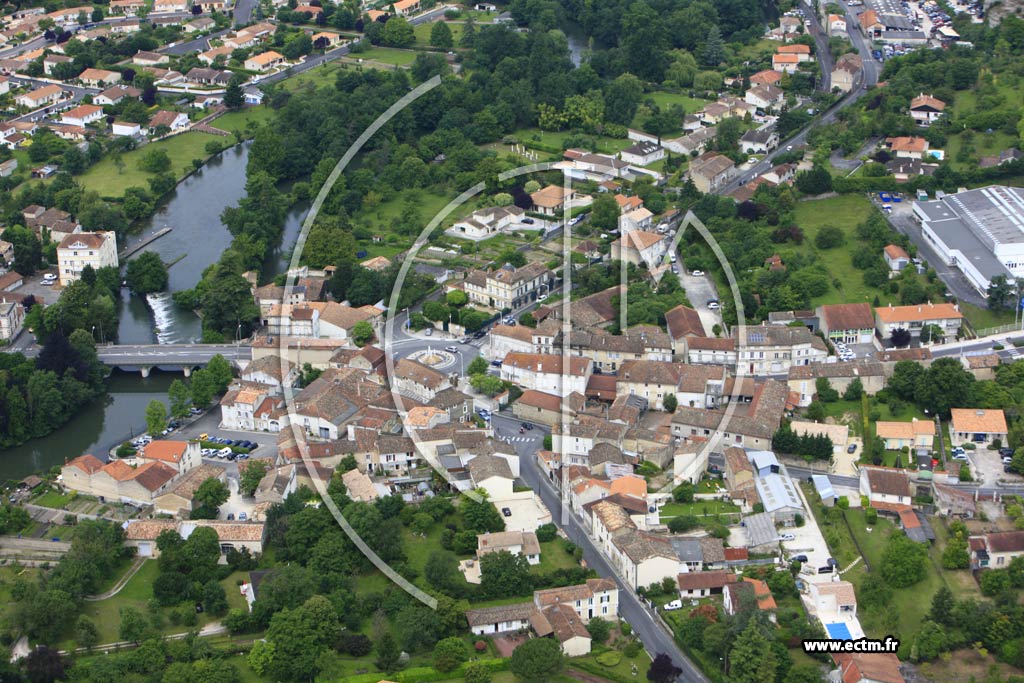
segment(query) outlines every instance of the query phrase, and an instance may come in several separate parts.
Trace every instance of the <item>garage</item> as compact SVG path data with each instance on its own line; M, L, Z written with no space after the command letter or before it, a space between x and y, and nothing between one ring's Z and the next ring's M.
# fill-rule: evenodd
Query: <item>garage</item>
M153 543L148 541L143 542L139 542L137 547L138 549L138 556L147 558L152 557L153 551Z

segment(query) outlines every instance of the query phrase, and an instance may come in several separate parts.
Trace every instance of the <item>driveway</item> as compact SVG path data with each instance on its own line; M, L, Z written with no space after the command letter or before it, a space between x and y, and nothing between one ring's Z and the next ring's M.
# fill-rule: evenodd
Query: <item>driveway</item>
M698 313L707 336L714 336L713 329L715 325L722 325L721 310L713 311L706 306L709 300L720 300L713 281L709 276L698 277L682 271L678 276L680 283L683 287L692 306Z
M1000 479L1009 478L1003 470L1002 456L996 451L983 447L973 451L967 451L971 467L972 476L979 485L995 485Z
M893 204L893 212L886 214L890 224L897 231L908 236L918 249L918 256L926 261L928 265L935 269L939 277L953 295L960 301L986 308L986 300L981 294L967 279L959 269L946 264L923 235L920 224L913 214L913 202L904 198L904 202Z

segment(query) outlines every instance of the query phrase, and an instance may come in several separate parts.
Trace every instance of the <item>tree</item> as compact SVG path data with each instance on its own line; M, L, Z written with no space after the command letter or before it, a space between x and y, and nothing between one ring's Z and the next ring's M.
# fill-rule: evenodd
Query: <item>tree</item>
M895 348L903 348L909 346L912 338L910 331L904 328L895 328L891 334L891 342Z
M138 163L138 168L145 172L156 174L163 173L169 171L172 166L172 162L166 150L157 148L159 149L150 149L145 152Z
M390 632L385 632L379 639L376 644L377 658L376 656L375 664L379 669L387 673L395 671L398 666L401 653L400 652L398 646Z
M694 500L694 495L695 493L693 484L688 481L684 481L672 491L674 502L683 503L692 503Z
M619 76L604 89L605 101L605 117L608 122L624 125L629 125L634 117L639 106L641 96L643 92L643 86L640 80L629 72Z
M807 664L804 664L791 667L783 680L783 683L824 683L824 678L819 667L815 665Z
M816 166L810 170L801 172L797 174L795 182L797 189L804 194L811 195L816 195L825 193L831 191L832 187L832 178L830 173L822 166Z
M510 669L517 677L529 681L539 681L554 680L564 667L564 656L558 642L549 638L533 638L518 646L512 655L510 662Z
M85 648L90 649L98 643L100 637L98 629L93 621L83 614L79 616L75 626L75 639L78 645Z
M962 533L956 531L949 539L942 555L942 564L945 569L965 569L969 567L970 559L967 540Z
M435 647L433 657L433 667L438 671L444 673L449 673L465 662L469 659L469 649L465 641L459 637L451 637L439 641Z
M533 586L528 562L524 556L519 554L513 554L507 551L499 551L485 554L480 560L480 586L481 592L493 599L525 595L531 591Z
M489 397L492 397L504 391L504 382L498 377L487 374L471 375L470 382L471 386L477 391L483 393Z
M129 261L126 270L126 280L131 291L137 294L146 294L161 291L166 288L168 281L168 273L165 265L157 253L149 251L145 251L137 257Z
M470 662L463 668L463 679L465 683L491 683L492 678L490 669L481 662Z
M222 354L215 354L210 360L207 365L206 370L209 374L213 382L215 393L219 394L225 392L233 378L232 368L230 363Z
M826 377L819 377L816 381L816 390L817 400L818 400L824 403L832 403L838 401L839 397L838 391L833 388L828 378Z
M432 26L430 34L430 44L436 47L448 50L453 46L453 38L451 30L445 21L437 21Z
M674 413L678 406L678 401L674 393L669 393L664 396L663 401L663 406L665 411L669 413Z
M953 406L969 405L975 379L963 366L956 357L937 358L928 368L921 370L914 392L914 399L917 404L931 413L948 417ZM901 362L894 367L894 372L899 369Z
M947 586L942 585L933 597L928 617L932 621L944 625L952 625L952 614L955 601L952 591Z
M715 68L725 60L725 46L718 25L713 25L706 36L704 48L701 54L703 66Z
M153 399L148 403L145 413L148 434L155 436L160 434L166 427L167 409L163 402L157 399Z
M26 673L30 683L52 683L65 680L65 664L58 650L50 648L41 644L31 651L26 658L25 663ZM20 681L20 676L15 677L5 670L3 681Z
M372 340L375 336L373 328L371 324L365 320L357 322L353 327L352 332L353 342L360 347L364 346Z
M883 578L891 586L895 588L905 588L915 584L924 579L927 571L927 552L923 545L914 542L902 533L895 533L889 540L883 552L880 570Z
M481 356L476 356L469 364L466 369L467 374L472 377L473 376L486 373L488 368L488 364L485 358Z
M594 617L587 624L587 629L593 641L599 645L603 645L609 639L611 627L609 622L599 617Z
M927 324L922 327L920 334L920 341L925 344L929 344L936 343L940 344L943 342L945 333L942 327L935 324Z
M387 21L384 27L383 39L385 44L392 47L401 48L406 48L411 46L415 41L415 36L413 26L403 17L393 17Z
M233 78L225 90L224 101L225 106L230 110L235 111L240 110L244 105L244 93L238 80Z
M916 644L917 661L929 661L938 657L940 653L946 649L946 644L947 640L944 629L933 621L927 620L921 624L921 628L918 634Z
M174 379L171 384L168 391L168 396L170 404L170 412L172 417L176 419L180 419L189 415L191 403L191 396L188 387L180 379Z
M653 683L673 683L682 673L682 669L675 664L668 654L659 653L652 661L647 673L647 680Z
M738 683L774 683L779 662L778 658L760 622L755 619L750 619L745 629L738 635L729 653L729 680Z
M200 408L204 408L208 406L215 392L215 388L214 379L206 369L200 369L193 372L190 383L190 391L193 404Z
M599 231L606 232L618 229L618 223L621 211L613 195L609 193L599 193L592 204L590 222L594 229Z
M240 468L239 475L239 489L244 496L253 496L260 482L266 473L265 465L258 461L250 461Z
M219 478L211 477L201 483L194 493L194 499L200 506L192 511L192 519L213 519L217 517L219 507L229 499L230 493L226 485Z
M858 377L852 380L844 392L843 396L843 400L848 401L859 401L863 393L863 385L861 379Z
M143 640L149 627L148 622L142 612L132 607L121 607L119 611L120 621L119 629L118 633L121 640L132 642L137 644Z
M692 515L678 515L670 518L667 525L670 531L674 533L683 533L694 529L701 525L696 516Z
M834 248L842 245L845 241L845 235L841 229L832 225L825 225L820 228L815 238L815 246L819 249L825 250Z

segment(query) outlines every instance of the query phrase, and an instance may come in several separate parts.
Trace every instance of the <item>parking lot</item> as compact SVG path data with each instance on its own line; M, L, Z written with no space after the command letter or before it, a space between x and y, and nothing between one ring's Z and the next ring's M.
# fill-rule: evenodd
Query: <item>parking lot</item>
M684 271L678 275L679 280L685 291L689 300L698 313L707 336L714 336L713 329L715 325L722 325L721 309L713 310L709 309L707 302L712 300L719 301L719 296L712 279L706 275L698 276Z
M1005 456L996 451L983 447L976 450L966 452L973 477L979 484L989 486L994 485L1001 479L1008 479L1013 476L1004 472L1005 463L1002 461Z

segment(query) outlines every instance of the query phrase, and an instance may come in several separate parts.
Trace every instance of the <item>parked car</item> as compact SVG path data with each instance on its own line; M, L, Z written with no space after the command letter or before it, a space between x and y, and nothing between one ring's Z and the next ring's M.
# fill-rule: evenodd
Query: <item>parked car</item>
M522 218L520 222L524 224L531 225L535 224L535 220L531 218L527 217L528 218Z
M44 281L53 282L57 280L58 276L52 273L46 273L42 276Z
M511 517L512 513L511 509L507 507L503 507L501 511L504 517Z
M968 461L968 457L966 453L957 453L952 456L953 461L954 460L963 461Z
M704 271L700 270L695 270L691 272L691 275L697 277L702 277L705 275Z
M851 454L855 453L857 449L857 444L853 443L849 445L847 449L847 453Z
M794 556L789 559L793 561L804 563L808 562L808 557L804 554L800 554Z
M458 348L454 345L450 345L444 348L447 352L454 353L458 352Z
M663 605L663 611L672 611L682 609L682 602L680 599L676 599L669 602Z
M495 359L490 362L491 366L496 367L501 367L502 365L502 361L500 360Z
M243 521L247 520L247 513L243 511L238 513L238 520Z
M225 447L216 452L216 456L220 458L226 458L234 452L229 448Z
M537 300L538 302L546 300L547 296L546 294L542 294L538 296Z
M789 533L783 533L779 535L779 540L784 541L795 541L796 539L795 534Z
M235 517L236 516L232 513L229 513L226 518L228 522L229 521L234 521Z
M712 302L708 304L708 309L713 310L717 310L721 307L720 306L718 302Z
M427 327L424 332L425 336L432 336L432 334L433 328L429 327Z

